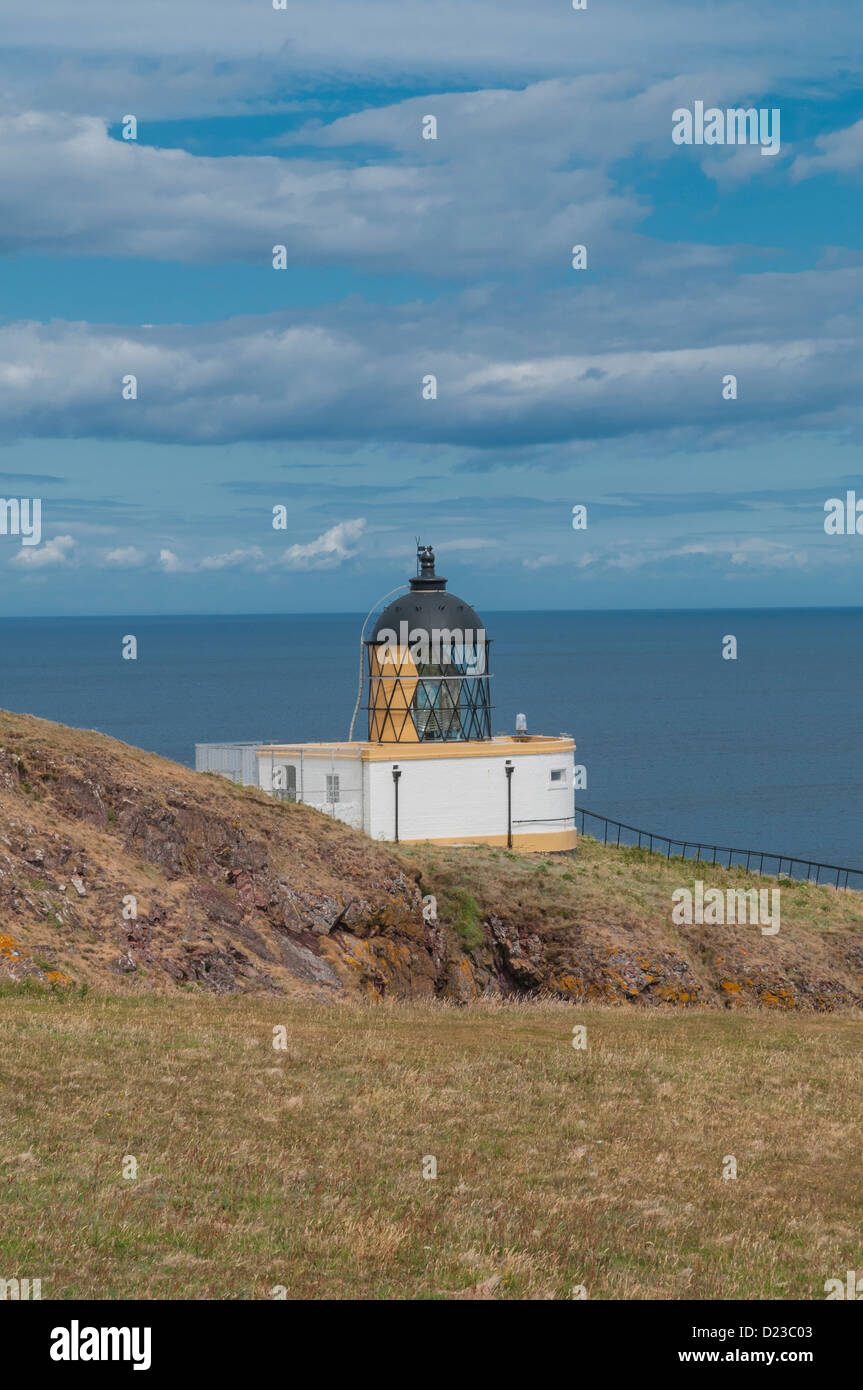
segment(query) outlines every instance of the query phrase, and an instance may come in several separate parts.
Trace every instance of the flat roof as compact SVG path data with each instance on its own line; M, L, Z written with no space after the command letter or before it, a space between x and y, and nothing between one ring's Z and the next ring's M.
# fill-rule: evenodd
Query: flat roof
M269 757L301 754L310 757L332 757L339 753L368 761L394 761L423 759L492 756L521 756L545 752L562 752L576 749L574 740L570 735L562 734L557 736L535 735L517 736L500 734L486 740L442 740L381 743L366 741L288 743L259 745L256 757Z

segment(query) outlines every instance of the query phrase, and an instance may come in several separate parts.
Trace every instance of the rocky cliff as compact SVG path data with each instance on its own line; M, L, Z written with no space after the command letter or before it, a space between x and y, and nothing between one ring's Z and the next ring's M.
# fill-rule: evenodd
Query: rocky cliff
M502 851L417 847L396 852L304 806L286 804L98 735L0 711L0 978L121 989L200 988L214 992L275 991L336 999L351 994L442 997L466 1003L484 993L546 993L575 1001L590 998L682 1006L752 1002L775 1007L854 1008L863 1002L863 912L858 895L800 885L788 887L781 936L767 941L752 926L683 932L670 926L670 883L692 869L584 843L574 856L521 858Z

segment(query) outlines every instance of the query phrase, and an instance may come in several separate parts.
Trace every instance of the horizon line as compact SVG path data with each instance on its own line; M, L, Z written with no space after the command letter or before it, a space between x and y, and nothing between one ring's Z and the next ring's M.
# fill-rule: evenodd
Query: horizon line
M795 604L787 605L660 606L584 608L543 607L483 609L488 615L511 616L521 614L609 614L750 613L847 612L863 611L863 604ZM121 620L126 622L136 619L203 619L284 618L365 618L363 610L339 610L240 611L234 612L158 612L74 613L0 615L0 622L29 622Z

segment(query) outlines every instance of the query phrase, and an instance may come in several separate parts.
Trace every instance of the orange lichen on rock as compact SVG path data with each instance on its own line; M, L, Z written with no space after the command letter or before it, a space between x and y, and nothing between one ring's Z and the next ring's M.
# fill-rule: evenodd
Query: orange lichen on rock
M23 946L7 933L0 933L0 976L16 982L27 980L41 984L68 984L72 981L63 973L55 970L45 971L33 957L27 948Z

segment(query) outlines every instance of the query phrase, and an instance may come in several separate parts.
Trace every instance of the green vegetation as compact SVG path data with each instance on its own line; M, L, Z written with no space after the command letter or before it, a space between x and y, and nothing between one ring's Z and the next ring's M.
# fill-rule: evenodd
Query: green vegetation
M452 895L455 910L454 927L465 948L469 950L481 946L484 941L484 935L480 910L474 897L463 891L458 891Z

